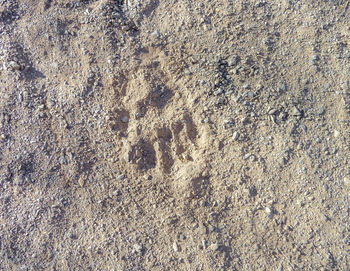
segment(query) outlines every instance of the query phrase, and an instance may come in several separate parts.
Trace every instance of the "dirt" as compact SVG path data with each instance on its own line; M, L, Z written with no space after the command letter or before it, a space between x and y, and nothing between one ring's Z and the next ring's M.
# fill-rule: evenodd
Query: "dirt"
M160 0L47 0L43 1L2 0L0 7L0 270L280 270L349 270L350 108L350 5L348 1L297 1Z

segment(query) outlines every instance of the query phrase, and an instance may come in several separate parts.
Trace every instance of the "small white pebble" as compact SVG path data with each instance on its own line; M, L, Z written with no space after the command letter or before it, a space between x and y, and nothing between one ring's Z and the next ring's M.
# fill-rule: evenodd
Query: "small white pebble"
M177 252L179 251L179 247L177 243L175 241L173 244L173 249L176 253Z
M334 130L334 137L336 138L340 136L340 132L336 130Z
M85 181L85 180L84 176L81 176L78 180L79 185L82 187L84 187Z
M214 243L210 245L210 250L215 251L219 249L219 245L216 243Z
M344 180L344 185L346 186L350 186L350 177L345 177Z

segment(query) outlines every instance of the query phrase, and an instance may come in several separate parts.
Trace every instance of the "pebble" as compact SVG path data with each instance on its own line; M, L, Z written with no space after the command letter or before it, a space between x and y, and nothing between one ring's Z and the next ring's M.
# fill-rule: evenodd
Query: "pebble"
M324 115L325 113L325 108L324 107L320 107L318 111L319 116L320 115Z
M84 176L81 176L78 180L79 185L82 187L83 187L85 183L85 179Z
M173 249L175 252L179 252L180 250L180 249L179 245L175 242L173 244Z
M281 83L277 89L278 92L286 92L287 90L287 84L285 83Z
M296 116L301 116L301 114L300 110L296 107L294 106L292 110L292 111L291 115Z
M350 176L346 177L344 179L344 184L345 186L349 186L350 188Z
M219 245L216 243L212 243L214 244L211 244L209 248L211 249L209 250L215 251L219 249Z
M60 155L59 162L59 163L63 165L63 164L67 164L67 159L62 155L61 157Z
M253 99L255 95L255 93L251 91L248 91L247 96L248 98Z
M21 64L20 66L17 62L13 61L10 61L8 67L13 71L22 69L21 68Z
M217 103L220 104L225 104L225 100L226 101L224 97L221 97L219 98Z
M136 252L141 252L142 248L142 246L136 243L137 244L134 244L133 248L134 248Z
M121 120L123 123L127 123L128 121L128 117L127 116L123 116L121 119Z
M248 153L244 155L243 159L246 160L250 158L251 157L251 153Z
M312 64L316 64L319 59L318 55L313 55L312 57L311 55L310 63Z
M254 185L250 187L249 190L249 196L251 197L255 197L257 194L257 190L255 186Z
M248 117L244 117L241 119L241 123L244 125L248 124L249 122L249 118Z
M269 115L274 115L277 111L277 109L270 109L268 112Z
M211 225L209 225L208 228L210 233L215 231L215 227Z
M265 211L270 219L271 218L273 217L273 213L271 209L272 208L266 207L265 207Z
M224 122L225 125L232 126L234 125L234 121L231 117L230 119L225 119Z
M223 89L221 88L220 87L217 91L216 90L214 94L216 95L220 95L224 93Z
M280 112L279 117L281 120L286 120L288 116L286 112Z
M259 83L255 86L255 87L257 91L261 90L263 87L263 85Z
M206 234L206 228L204 224L202 223L199 224L199 229L200 233L205 234Z
M234 90L230 90L226 92L225 95L227 97L231 96L234 92Z
M203 238L201 241L202 245L202 248L206 248L207 246L207 240Z
M114 196L118 196L122 194L121 193L120 190L116 190L112 192L113 197Z
M186 239L185 235L181 234L179 236L179 240L184 241Z
M251 159L249 160L253 162L257 160L256 159L255 155L250 155L249 159Z
M230 57L229 58L227 62L229 66L234 66L238 64L239 60L238 56L236 55L234 55Z
M233 140L236 141L237 141L239 137L239 133L236 131L235 131L232 136Z
M340 132L336 130L334 130L334 137L336 138L340 136Z
M246 83L241 86L245 89L250 89L250 85L247 83Z
M158 39L160 36L160 32L157 30L156 30L150 34L153 36L153 37Z
M304 124L300 126L303 130L305 132L307 132L308 128L307 130L307 126L305 126Z
M126 178L125 174L120 174L122 175L117 176L117 180L124 180Z

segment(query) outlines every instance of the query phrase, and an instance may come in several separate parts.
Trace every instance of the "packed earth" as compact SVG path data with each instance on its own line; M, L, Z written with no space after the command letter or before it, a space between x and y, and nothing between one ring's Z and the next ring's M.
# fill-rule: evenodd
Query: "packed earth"
M169 270L203 271L258 270L290 271L299 270L350 270L350 2L339 0L201 0L0 0L0 270L104 271Z

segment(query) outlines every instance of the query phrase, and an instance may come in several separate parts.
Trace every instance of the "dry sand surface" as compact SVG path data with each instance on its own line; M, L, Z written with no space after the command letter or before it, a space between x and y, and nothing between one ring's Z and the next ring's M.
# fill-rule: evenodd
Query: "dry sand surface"
M115 271L150 270L211 270L350 270L349 196L350 178L350 1L310 0L201 0L0 0L0 270Z

